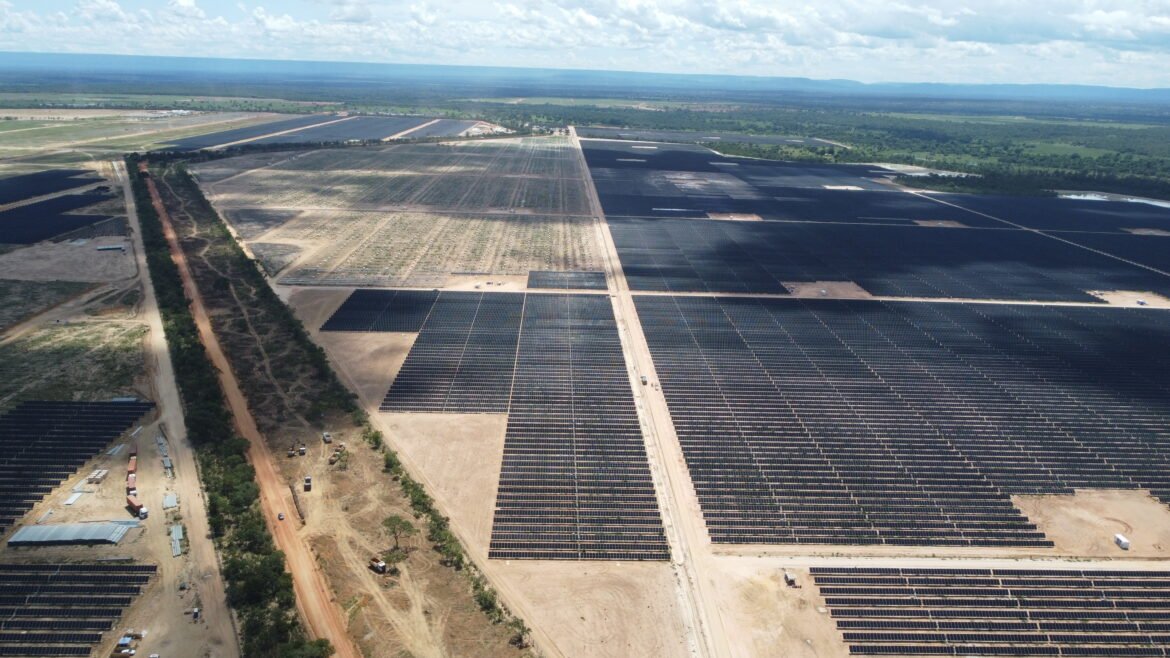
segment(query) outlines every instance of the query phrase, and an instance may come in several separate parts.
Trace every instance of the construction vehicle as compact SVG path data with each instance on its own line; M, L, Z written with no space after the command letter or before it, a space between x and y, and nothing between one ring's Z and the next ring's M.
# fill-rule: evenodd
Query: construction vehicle
M379 574L385 574L387 571L387 565L385 561L377 557L371 557L369 564L369 568Z
M127 496L127 508L140 519L144 519L148 518L148 509L139 502L136 496Z

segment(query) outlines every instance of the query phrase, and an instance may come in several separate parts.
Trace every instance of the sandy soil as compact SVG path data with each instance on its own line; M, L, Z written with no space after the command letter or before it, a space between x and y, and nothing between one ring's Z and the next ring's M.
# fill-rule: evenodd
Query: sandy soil
M45 242L0 255L0 278L16 280L41 281L63 280L86 282L107 282L136 276L135 264L126 238L110 236L86 240L82 245L71 242ZM127 246L126 251L98 251L97 246Z
M724 606L723 622L727 633L732 640L731 655L747 657L802 658L843 658L848 652L816 588L807 574L807 569L793 568L781 569L757 562L733 559L720 561L714 587ZM785 585L783 575L785 570L795 576L802 587L792 588Z
M1056 551L1069 555L1117 558L1126 557L1170 557L1170 508L1153 498L1145 490L1079 490L1073 495L1013 496L1013 501L1056 545ZM1126 552L1114 544L1113 536L1119 533L1131 540L1131 548Z
M543 629L554 639L557 655L612 657L652 656L662 658L688 655L686 635L674 597L675 582L670 565L665 563L637 563L526 561L510 561L499 563L493 561L489 566L499 580L507 583L509 592L519 603L529 625Z
M489 275L453 275L448 278L443 290L482 290L486 292L495 291L524 291L527 287L527 275L509 275L491 274Z
M1133 291L1115 290L1113 291L1087 291L1088 293L1105 301L1112 305L1131 307L1142 306L1137 302L1144 301L1146 306L1153 308L1170 308L1170 299L1150 291Z
M413 345L417 334L393 333L376 333L324 332L316 336L317 341L326 349L335 367L343 372L349 385L363 399L375 403L381 401Z
M380 421L402 455L425 474L430 484L427 491L443 502L442 509L448 511L453 521L459 524L472 541L469 548L486 555L490 540L495 500L503 454L507 414L380 414Z
M850 281L815 281L811 282L781 282L793 297L810 298L858 299L873 299L872 295L857 284Z

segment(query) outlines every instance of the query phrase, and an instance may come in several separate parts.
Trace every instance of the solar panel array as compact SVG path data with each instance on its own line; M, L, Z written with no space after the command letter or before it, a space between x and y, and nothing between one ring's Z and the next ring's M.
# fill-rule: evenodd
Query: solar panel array
M508 409L510 390L517 354L517 345L525 294L516 293L444 292L439 293L408 356L381 405L381 411L390 412L481 413L505 413Z
M321 331L408 332L414 333L420 330L438 296L436 291L356 289L321 327Z
M608 297L601 295L528 295L525 301L490 551L492 558L666 560L669 554L616 324Z
M118 564L0 564L0 656L89 656L100 642L104 633L110 630L157 570L156 565Z
M94 171L85 169L50 169L31 173L0 178L0 205L5 205L26 199L47 195L82 186L96 183L102 180Z
M1170 361L1170 313L1139 309L862 301L636 296L636 305L713 542L725 543L779 543L986 546L1050 546L1012 504L1008 494L1072 493L1074 488L1145 488L1170 504Z
M590 559L665 560L669 555L621 345L608 295L582 294L440 292L425 315L418 337L380 407L383 412L509 413L490 556L505 559ZM373 318L395 311L380 306L394 291L357 291L330 321L336 325L367 327L380 326Z
M810 571L852 655L1015 656L1170 656L1170 572L1093 570L861 568L816 567Z
M66 402L28 401L0 416L0 533L5 531L64 480L72 476L77 470L155 405L148 402Z
M534 289L567 289L606 290L608 286L606 280L605 273L601 271L529 271L527 287Z
M72 214L75 211L113 198L109 192L96 187L95 190L53 197L0 212L0 243L11 244L31 244L109 219L107 215Z
M1085 290L1149 290L1170 295L1170 281L1162 275L1028 231L963 229L821 223L700 221L672 219L611 219L607 220L632 291L785 293L783 282L852 281L876 296L1098 302Z

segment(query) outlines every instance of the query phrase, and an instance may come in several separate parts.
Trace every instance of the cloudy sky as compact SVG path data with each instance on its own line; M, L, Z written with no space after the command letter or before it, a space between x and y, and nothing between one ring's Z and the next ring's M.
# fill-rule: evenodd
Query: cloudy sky
M269 0L262 3L240 0L0 0L0 50L489 65L842 78L867 81L1016 82L1086 83L1144 87L1170 87L1170 0L822 0L813 4L781 0L446 0Z

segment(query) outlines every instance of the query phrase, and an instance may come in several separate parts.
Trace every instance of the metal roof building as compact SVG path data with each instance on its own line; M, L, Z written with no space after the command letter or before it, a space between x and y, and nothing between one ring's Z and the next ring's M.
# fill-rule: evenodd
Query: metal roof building
M8 541L9 546L62 545L95 544L118 544L130 529L140 526L137 521L109 521L103 522L25 526L16 531Z

